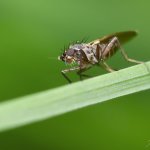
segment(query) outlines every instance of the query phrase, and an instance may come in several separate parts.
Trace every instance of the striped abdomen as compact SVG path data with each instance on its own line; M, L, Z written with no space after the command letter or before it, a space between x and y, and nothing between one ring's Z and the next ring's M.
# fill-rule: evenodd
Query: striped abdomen
M116 42L116 38L115 37L107 44L98 44L96 45L96 49L95 53L96 57L100 62L100 60L104 60L109 58L114 55L117 50L118 46Z

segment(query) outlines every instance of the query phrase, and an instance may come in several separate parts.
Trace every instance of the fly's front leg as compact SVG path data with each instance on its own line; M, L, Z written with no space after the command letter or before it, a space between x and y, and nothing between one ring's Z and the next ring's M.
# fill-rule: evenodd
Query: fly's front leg
M73 67L75 68L71 68L63 70L61 72L65 79L70 83L72 83L72 82L68 77L66 74L66 73L78 70L81 68L79 67Z
M117 37L114 37L111 42L115 44L116 44L116 45L121 51L121 52L124 57L126 61L138 64L144 63L144 62L133 59L129 58L127 54L123 48L122 47Z

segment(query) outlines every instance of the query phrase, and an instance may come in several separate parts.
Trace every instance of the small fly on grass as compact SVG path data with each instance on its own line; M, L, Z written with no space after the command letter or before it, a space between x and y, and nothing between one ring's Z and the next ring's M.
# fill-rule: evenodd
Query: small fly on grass
M126 31L124 32L120 32L108 35L101 38L88 43L81 41L83 42L77 42L73 44L69 45L70 46L66 49L64 51L62 55L57 58L70 66L69 68L61 71L62 75L66 78L69 83L71 83L71 81L66 74L66 73L76 71L77 73L80 77L81 80L83 76L88 76L82 73L89 69L94 65L100 66L104 68L106 71L111 72L116 71L110 67L106 62L107 58L108 59L115 54L117 50L120 50L122 54L126 61L138 64L143 63L143 62L133 59L129 58L127 54L123 48L122 45L123 44L131 39L138 34L134 31Z

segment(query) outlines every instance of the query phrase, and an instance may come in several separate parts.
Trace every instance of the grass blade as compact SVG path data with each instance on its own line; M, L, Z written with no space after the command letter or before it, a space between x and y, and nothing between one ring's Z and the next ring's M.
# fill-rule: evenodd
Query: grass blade
M100 76L83 81L61 87L51 90L49 90L31 95L15 99L10 101L4 102L0 104L0 131L2 131L17 127L45 119L71 111L87 106L108 100L125 95L129 94L148 89L150 89L150 62L130 67L116 72L110 73Z

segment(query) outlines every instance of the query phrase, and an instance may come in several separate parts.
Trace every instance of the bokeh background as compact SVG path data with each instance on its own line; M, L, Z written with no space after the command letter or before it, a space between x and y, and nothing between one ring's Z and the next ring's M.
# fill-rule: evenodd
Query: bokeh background
M61 76L60 71L66 67L63 62L57 61L57 58L64 46L73 41L88 37L88 41L93 40L102 36L118 31L135 30L139 31L139 35L133 40L124 46L129 56L139 60L148 61L150 56L150 34L149 30L150 24L150 18L149 13L150 1L146 0L141 1L133 0L119 1L121 0L114 0L110 1L106 0L65 0L61 1L57 0L0 0L0 101L6 101L13 98L18 97L53 88L67 84L66 80ZM90 149L99 150L127 150L150 150L150 90L118 98L114 100L88 107L50 119L5 132L0 134L0 150L31 150L35 149L40 150L42 149L47 150L77 150ZM125 62L119 52L109 62L110 65L117 69L131 66L132 64ZM94 67L87 73L94 76L107 73L104 70ZM78 81L78 76L73 73L68 74L74 82Z

